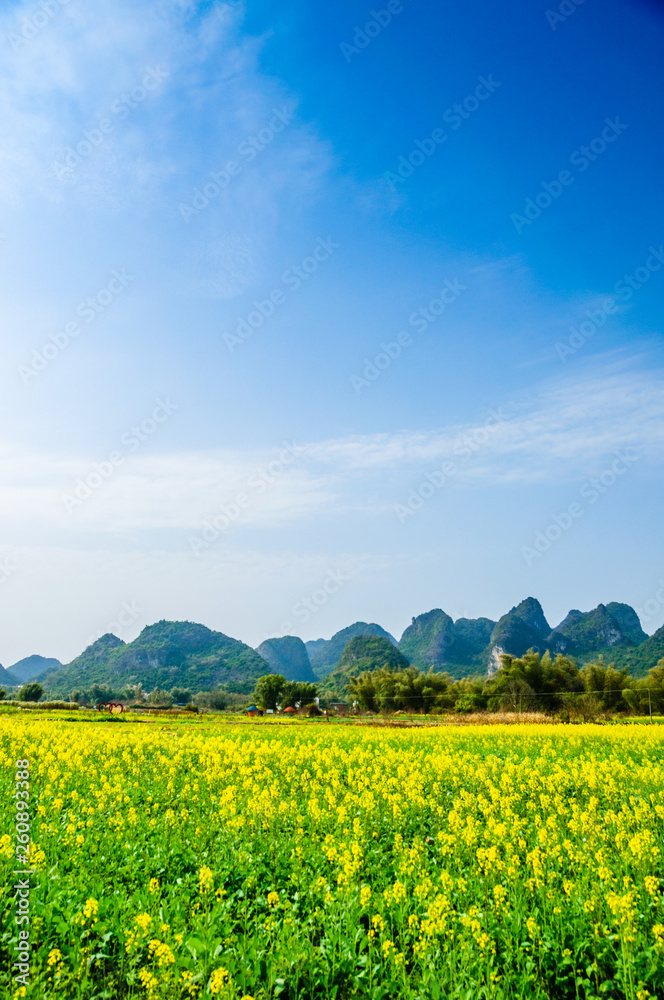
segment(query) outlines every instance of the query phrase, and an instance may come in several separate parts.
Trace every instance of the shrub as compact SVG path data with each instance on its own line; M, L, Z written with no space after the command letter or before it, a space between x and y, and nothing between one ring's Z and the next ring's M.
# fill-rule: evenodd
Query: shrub
M41 684L35 682L31 682L24 685L19 691L17 696L19 702L38 702L41 698L43 694L43 688Z

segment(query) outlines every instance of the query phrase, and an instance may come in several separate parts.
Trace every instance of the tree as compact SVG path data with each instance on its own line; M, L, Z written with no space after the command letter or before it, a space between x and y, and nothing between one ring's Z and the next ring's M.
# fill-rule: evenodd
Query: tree
M553 659L548 651L542 656L530 649L525 655L519 658L504 654L502 658L502 667L494 677L487 681L484 690L488 700L488 707L493 710L501 706L508 690L513 688L515 682L525 683L534 694L537 707L544 711L558 710L563 704L563 694L572 692L583 693L584 687L577 664L570 658L559 654Z
M89 689L89 696L93 705L111 702L116 700L116 691L106 684L93 683Z
M307 682L287 681L281 674L269 674L261 676L256 683L254 694L256 701L262 708L275 710L279 704L282 708L291 707L296 707L313 703L318 695L317 684Z
M222 711L228 706L229 700L227 693L222 687L218 687L209 691L198 692L194 697L194 703L198 706L210 709L216 711Z
M664 709L664 658L661 658L655 666L651 668L646 677L637 681L635 687L638 699L638 710L648 714L652 712L661 713ZM632 702L629 707L637 707Z
M174 687L170 693L173 700L176 704L186 704L192 702L192 693L190 689Z
M281 694L287 682L283 676L278 674L268 674L260 677L256 682L254 695L258 704L265 709L270 709L275 710L280 701Z
M624 690L629 689L633 683L626 669L616 670L612 663L606 667L601 655L596 663L589 663L584 666L580 673L587 693L594 696L605 710L623 710L630 705L623 695Z
M535 693L528 683L524 680L518 677L512 677L507 682L503 690L501 706L504 710L512 712L519 712L528 711L534 708L536 704L536 698Z
M128 701L144 702L145 698L142 685L138 684L130 685L124 688L122 693Z
M363 709L375 712L386 712L400 710L418 714L453 709L456 701L455 692L456 687L447 674L434 672L420 672L416 667L410 666L405 669L392 670L386 667L363 672L359 676L349 678L348 689Z
M0 700L4 699L7 693L5 689L0 688Z
M167 691L156 688L149 694L149 704L156 706L162 706L171 707L173 703L172 695Z
M306 682L286 681L280 694L279 702L282 708L291 707L297 707L312 704L318 695L317 684Z
M36 682L26 683L19 691L18 696L18 701L33 702L37 702L42 698L43 690L42 685Z
M582 694L574 693L567 693L562 695L562 701L561 718L567 722L595 722L602 716L604 708L602 701L594 692L590 691Z
M467 678L463 678L455 682L450 692L451 696L455 699L454 706L455 713L471 713L487 709L487 698L483 691L484 687L484 683L481 679Z

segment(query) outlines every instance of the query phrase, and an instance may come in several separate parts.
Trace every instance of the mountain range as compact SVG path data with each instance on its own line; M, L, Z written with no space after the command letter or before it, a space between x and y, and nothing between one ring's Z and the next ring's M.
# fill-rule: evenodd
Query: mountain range
M443 671L454 677L492 675L500 666L502 654L521 656L529 649L574 657L581 665L601 656L639 678L664 657L664 626L649 638L643 630L635 610L627 604L612 602L584 612L573 608L559 624L551 628L538 601L530 596L496 621L486 618L453 618L438 608L415 617L398 641L377 623L357 622L326 638L304 642L294 635L267 639L257 648L193 622L158 622L145 628L133 642L126 643L110 633L101 637L67 665L39 656L28 657L0 673L0 682L8 687L38 679L49 695L62 697L97 684L117 689L138 684L143 690L185 688L196 692L220 686L241 693L250 693L257 678L266 673L280 673L289 680L323 682L336 671L355 672L357 663L378 649L399 651L398 663L409 662L419 669ZM355 642L362 637L382 640L375 648Z

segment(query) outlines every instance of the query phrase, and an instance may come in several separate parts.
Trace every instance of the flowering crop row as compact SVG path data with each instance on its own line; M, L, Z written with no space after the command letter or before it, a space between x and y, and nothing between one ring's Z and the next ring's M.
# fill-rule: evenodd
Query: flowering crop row
M0 777L6 819L0 841L3 882L0 989L3 996L56 998L289 998L532 998L664 997L664 780L664 730L649 726L438 728L403 730L334 727L204 726L97 725L21 719L0 719ZM19 937L13 921L13 783L16 758L29 759L31 780L31 966L28 986L16 986L10 957Z

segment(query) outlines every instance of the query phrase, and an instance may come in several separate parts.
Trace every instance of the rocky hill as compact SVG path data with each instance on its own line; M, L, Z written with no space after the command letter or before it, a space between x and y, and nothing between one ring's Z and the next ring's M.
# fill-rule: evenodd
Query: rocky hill
M428 670L432 665L436 671L444 671L458 677L485 670L488 657L488 646L492 631L496 623L487 618L471 619L461 618L455 621L441 609L435 609L414 618L403 634L398 645L399 650L420 670Z
M417 669L425 670L432 666L437 671L444 671L457 678L474 674L491 674L500 668L502 654L521 656L530 649L541 652L561 653L575 658L582 664L603 655L605 660L628 666L637 676L644 673L664 655L659 638L648 639L633 608L624 603L612 602L587 612L572 610L558 626L551 628L537 599L528 597L495 622L487 618L454 620L441 609L434 609L414 618L400 639L398 647Z
M499 669L501 664L500 658L502 654L521 656L530 649L543 653L550 648L547 638L551 632L551 628L546 620L540 602L530 596L501 617L491 633L488 669L490 674ZM556 652L566 652L569 645L562 634Z
M633 609L627 605L615 603L606 606L601 604L591 611L584 613L575 609L570 611L566 617L553 631L549 639L550 643L560 634L569 641L567 648L578 653L586 653L602 648L639 644L647 638Z
M664 657L664 625L651 636L647 638L641 643L637 645L619 647L604 651L603 655L606 661L614 662L617 667L628 669L631 674L636 677L642 677Z
M276 671L293 681L323 680L336 669L354 669L350 661L396 653L397 641L377 623L356 622L331 637L305 642L293 635L266 640L256 651L238 640L195 623L161 621L144 629L135 641L126 643L110 633L101 637L69 664L38 656L27 657L6 670L0 666L0 685L6 689L36 679L44 685L46 696L63 697L96 684L116 690L139 684L143 690L182 688L195 692L223 685L230 691L249 695L258 676ZM519 657L530 649L573 656L581 666L602 656L606 662L628 670L636 677L643 676L664 657L664 626L648 638L633 607L615 601L584 612L574 608L552 629L538 600L528 597L495 622L487 618L454 620L439 607L413 618L398 644L398 652L416 668L449 673L452 677L486 676L500 668L502 653ZM358 637L381 639L374 649L370 644L347 645Z
M385 630L375 623L357 622L334 634L329 640L319 639L310 641L305 644L314 673L319 679L324 677L332 671L338 663L349 640L357 636L378 636L386 639L396 646L396 640Z
M346 697L348 680L364 672L385 668L393 670L403 670L410 665L408 660L389 639L378 636L355 636L346 644L338 665L324 680L321 685L321 693L329 697L338 697L342 699Z
M94 684L104 684L116 689L129 685L137 684L147 691L177 687L198 691L234 682L253 682L260 676L270 672L269 664L253 649L239 641L195 623L161 621L145 628L133 642L126 643L111 634L104 635L68 665L41 673L37 678L49 694L63 696L76 689L87 688Z
M266 640L255 650L270 666L271 672L282 675L286 680L314 682L316 678L311 665L305 644L301 638L293 636L284 636Z
M551 630L538 600L530 597L514 608L499 620L491 636L489 672L493 674L500 666L501 653L520 656L530 649L541 652L562 653L584 663L603 655L606 660L624 664L628 649L635 651L649 641L641 626L636 612L628 605L616 602L605 605L601 604L586 613L573 608L559 625ZM656 663L656 659L644 668L644 672Z

